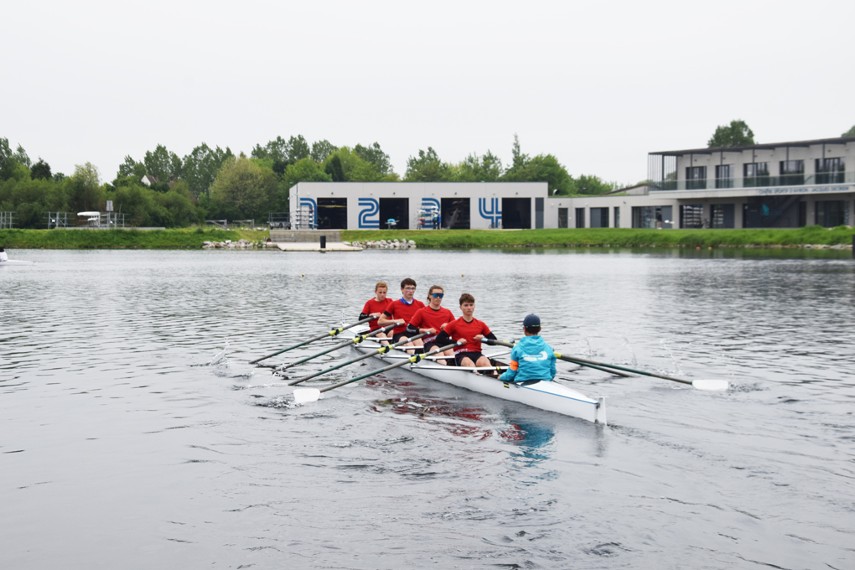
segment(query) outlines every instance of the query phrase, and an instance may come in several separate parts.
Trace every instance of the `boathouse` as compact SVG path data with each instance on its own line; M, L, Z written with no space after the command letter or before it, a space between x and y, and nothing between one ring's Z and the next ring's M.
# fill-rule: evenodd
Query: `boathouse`
M647 182L606 195L557 197L545 182L517 183L300 182L289 190L289 211L292 229L434 229L646 228L791 228L815 225L830 227L855 224L855 137L762 144L731 148L702 148L649 153Z

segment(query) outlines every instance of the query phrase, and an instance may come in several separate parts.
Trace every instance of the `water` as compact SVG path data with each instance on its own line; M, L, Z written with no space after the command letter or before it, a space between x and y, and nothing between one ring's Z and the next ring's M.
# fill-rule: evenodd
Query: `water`
M825 258L745 258L696 253L547 252L541 253L374 251L351 254L248 252L93 252L15 251L11 257L36 263L0 269L0 568L852 568L855 564L855 449L853 445L855 264L848 256ZM390 291L408 274L418 279L420 297L434 281L446 286L446 305L455 310L461 291L475 294L478 315L503 339L519 336L521 317L534 310L542 317L546 339L566 353L686 378L725 378L732 384L728 393L701 392L673 382L643 377L619 378L561 363L559 377L589 395L607 397L610 426L606 428L396 373L334 390L318 403L294 408L288 387L254 387L277 379L247 362L354 318L380 278L390 281ZM299 370L311 372L342 358L332 354ZM316 343L284 355L307 356L326 345ZM345 368L329 377L339 381L366 370Z

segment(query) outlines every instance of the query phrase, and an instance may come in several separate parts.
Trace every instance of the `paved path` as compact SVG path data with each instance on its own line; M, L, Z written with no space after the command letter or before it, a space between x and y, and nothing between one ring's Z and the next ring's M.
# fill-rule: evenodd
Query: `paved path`
M315 242L280 242L276 244L279 249L286 252L303 251L330 252L353 252L362 251L362 248L347 245L341 242L326 242L326 249L321 249L320 244Z

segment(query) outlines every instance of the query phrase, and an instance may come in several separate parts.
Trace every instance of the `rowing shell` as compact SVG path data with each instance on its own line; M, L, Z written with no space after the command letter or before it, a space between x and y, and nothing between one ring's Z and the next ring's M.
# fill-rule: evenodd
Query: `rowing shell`
M503 382L490 375L496 368L475 368L441 365L429 360L400 367L421 376L491 396L528 405L537 408L606 425L605 398L593 399L563 384L553 381L532 381L523 383ZM383 355L377 354L379 344L374 341L351 345L352 349L362 354L375 352L375 359L393 363L397 359L408 358L408 354L404 352L393 352Z

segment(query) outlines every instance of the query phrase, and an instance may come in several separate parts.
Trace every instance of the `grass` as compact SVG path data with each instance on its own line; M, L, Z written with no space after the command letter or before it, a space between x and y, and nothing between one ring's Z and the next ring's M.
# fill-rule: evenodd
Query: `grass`
M844 226L833 228L811 226L797 229L716 229L680 230L624 229L554 229L532 230L378 230L344 231L341 238L347 241L412 240L421 248L450 249L474 248L553 248L598 247L636 248L641 247L687 248L798 247L809 245L832 246L852 245L855 228Z
M342 231L342 239L346 241L413 240L419 248L432 249L547 248L574 248L597 247L630 248L742 248L750 247L779 248L811 246L852 246L855 228L843 226L834 228L812 226L798 229L668 230L634 229L554 229L532 230L376 230ZM253 242L263 242L270 234L265 230L198 228L155 230L74 230L62 229L40 230L0 230L0 247L22 249L200 249L205 241L247 240Z
M236 241L243 239L254 242L262 242L268 238L269 232L265 230L245 230L241 229L227 230L197 227L193 228L154 230L90 230L62 229L40 230L0 230L0 246L8 248L27 249L200 249L205 241Z

